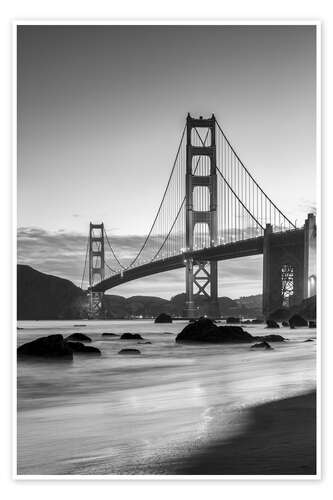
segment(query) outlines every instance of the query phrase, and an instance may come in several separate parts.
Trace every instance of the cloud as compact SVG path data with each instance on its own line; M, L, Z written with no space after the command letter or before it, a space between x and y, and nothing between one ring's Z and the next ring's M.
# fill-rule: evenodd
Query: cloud
M38 227L19 227L17 235L18 263L29 265L40 271L69 279L79 286L81 285L87 248L87 234L62 230L50 232ZM262 256L256 256L219 262L219 295L225 295L235 298L246 295L261 293L262 281ZM184 269L163 273L124 284L109 292L127 296L136 295L156 295L168 298L178 293L184 292L185 286L185 273ZM128 264L137 254L144 241L144 237L136 235L113 235L111 242L116 254L124 265ZM114 269L120 269L106 242L106 262ZM86 267L84 286L88 285L87 269ZM152 246L160 243L158 236Z

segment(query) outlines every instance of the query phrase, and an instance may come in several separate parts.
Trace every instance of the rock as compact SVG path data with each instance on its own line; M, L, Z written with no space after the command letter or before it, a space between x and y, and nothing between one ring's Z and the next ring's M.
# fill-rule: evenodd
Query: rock
M314 320L310 320L308 326L310 328L316 328L316 321Z
M289 327L289 322L284 320L283 322L282 320L282 326L285 327Z
M241 323L240 322L240 318L234 317L229 317L226 319L226 323L229 324Z
M33 341L26 343L22 345L17 349L17 353L18 357L36 357L49 358L64 359L73 360L73 352L68 344L64 339L62 335L57 334L45 337L41 337Z
M77 327L85 327L88 325L82 324L75 324L72 326Z
M121 335L120 339L129 340L145 340L140 336L142 335L138 334L125 333Z
M303 342L313 342L313 339L307 339Z
M103 335L101 336L114 336L119 337L119 335L114 333L105 332L101 334Z
M245 320L241 321L241 324L252 324L252 321L250 320Z
M149 341L145 341L143 342L139 342L137 343L143 345L148 344L153 344Z
M172 323L172 319L170 315L164 313L160 313L156 318L154 322L157 323Z
M260 340L266 342L282 342L286 340L285 338L280 335L272 334L268 335L262 336L256 336L255 338L256 340Z
M289 325L292 327L304 327L308 326L308 322L301 316L298 314L294 314L289 320Z
M251 346L252 349L267 349L265 350L269 349L273 349L272 348L269 344L268 342L264 341L263 342L257 343Z
M137 349L123 349L119 351L118 354L125 354L132 355L141 354L141 352Z
M91 342L91 338L84 334L80 333L74 333L70 335L64 340L69 341L73 340L71 341L87 342Z
M274 320L272 319L268 319L266 322L266 328L279 328L279 327L278 323Z
M87 346L80 342L72 342L70 341L66 343L74 353L92 354L97 355L101 355L101 351L97 348L92 346Z
M228 343L249 342L253 341L253 337L239 326L216 326L213 321L207 318L201 318L198 320L189 324L177 335L176 340L177 343L182 342L193 342L216 343Z

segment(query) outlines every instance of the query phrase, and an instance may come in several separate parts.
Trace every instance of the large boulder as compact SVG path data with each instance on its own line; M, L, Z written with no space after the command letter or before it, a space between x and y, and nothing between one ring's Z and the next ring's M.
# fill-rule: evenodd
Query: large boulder
M268 319L266 322L266 328L279 328L279 327L278 323L274 320L272 319Z
M289 320L289 324L291 328L300 327L306 327L308 326L308 322L300 315L298 314L294 314Z
M160 313L156 318L154 322L157 323L172 323L172 319L171 316L165 313Z
M125 333L121 335L120 339L127 340L144 340L141 336L140 334Z
M74 353L80 353L92 355L101 355L101 351L97 348L92 346L87 346L80 342L72 342L70 341L66 343Z
M42 337L30 342L24 344L17 348L17 353L18 357L32 357L45 358L73 360L73 352L69 345L64 339L62 335L57 334L55 335L51 335L46 337Z
M91 342L91 338L88 336L82 333L77 332L70 335L64 340L69 341L87 342Z
M177 343L188 342L220 343L227 343L250 342L254 340L253 337L239 326L216 326L213 321L207 318L201 318L198 320L189 324L177 335L176 340Z

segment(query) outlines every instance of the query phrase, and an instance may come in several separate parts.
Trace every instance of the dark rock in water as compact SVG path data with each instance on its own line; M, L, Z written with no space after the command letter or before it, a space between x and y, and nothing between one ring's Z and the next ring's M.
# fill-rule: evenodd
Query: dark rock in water
M284 320L283 322L282 320L282 326L285 327L289 327L289 322Z
M303 342L313 342L313 339L307 339Z
M171 316L165 313L162 313L158 315L155 320L155 323L172 323L172 319Z
M72 342L70 341L66 343L74 353L92 354L97 355L101 355L101 351L97 348L92 346L87 346L80 342Z
M316 321L314 320L310 320L308 326L310 328L316 328Z
M266 328L279 328L279 327L278 323L274 320L272 319L268 319L266 322Z
M153 344L149 341L145 341L143 342L138 342L138 344L142 345L149 344Z
M251 346L252 349L266 349L264 350L272 349L268 342L264 341L263 342L257 343Z
M123 349L119 351L118 354L127 354L132 355L141 354L140 350L136 349Z
M250 324L253 322L250 320L245 320L241 321L241 324Z
M17 349L17 353L18 357L36 357L49 358L66 359L73 360L73 353L68 343L64 340L62 335L58 334L39 338L35 340L24 344Z
M283 336L275 334L269 334L271 335L260 336L256 336L255 339L258 340L270 342L282 342L286 340Z
M240 323L240 318L236 317L228 317L226 320L227 325L228 324L231 324Z
M119 335L114 333L111 333L106 332L102 333L102 336L114 336L119 337Z
M82 324L75 324L72 326L77 327L85 327L88 325Z
M17 330L23 330L25 328L19 327L17 327Z
M142 335L138 334L137 334L126 333L122 334L120 338L126 340L145 340L140 336Z
M239 326L216 326L213 321L207 318L200 318L200 319L187 325L176 337L176 342L193 342L216 343L228 343L249 342L253 341L253 337Z
M73 340L71 341L87 342L91 342L91 338L84 334L80 333L74 333L70 335L64 340L69 341Z
M289 325L292 327L304 327L308 326L308 322L301 316L298 314L294 314L289 320Z

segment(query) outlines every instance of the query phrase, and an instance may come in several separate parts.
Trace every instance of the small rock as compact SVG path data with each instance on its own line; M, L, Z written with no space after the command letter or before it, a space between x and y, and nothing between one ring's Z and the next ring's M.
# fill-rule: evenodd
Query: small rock
M120 339L129 340L144 340L141 336L140 334L125 333L121 335Z
M101 355L101 351L97 348L92 346L87 346L80 342L72 342L70 341L66 343L74 353L92 354L97 355Z
M101 334L103 335L101 336L114 336L119 337L119 335L114 333L105 332Z
M283 336L275 334L269 334L271 335L260 336L256 336L255 339L258 340L269 342L282 342L286 340Z
M310 320L308 326L310 328L316 328L316 321L314 320Z
M163 313L162 313L156 317L155 322L156 323L172 323L172 319L170 315Z
M266 322L266 328L279 328L279 327L278 323L275 320L269 319Z
M313 342L313 339L307 339L303 342Z
M290 327L304 327L308 326L308 322L300 315L299 314L295 314L289 319L289 323Z
M132 355L141 354L141 352L137 349L123 349L119 351L118 354L127 354Z
M289 327L289 322L284 320L283 322L282 320L282 326L285 327Z
M264 322L264 320L260 318L256 318L252 320L252 324L263 324Z
M226 323L229 324L235 324L240 323L240 318L236 317L229 317L226 319Z
M149 344L153 344L149 341L145 341L143 342L138 342L138 344L142 345Z
M269 349L273 349L272 348L269 344L268 342L264 341L263 342L257 343L251 346L252 349L267 349L265 350Z
M91 342L91 338L84 334L80 333L74 333L70 335L64 340L68 341L72 341L87 342Z

